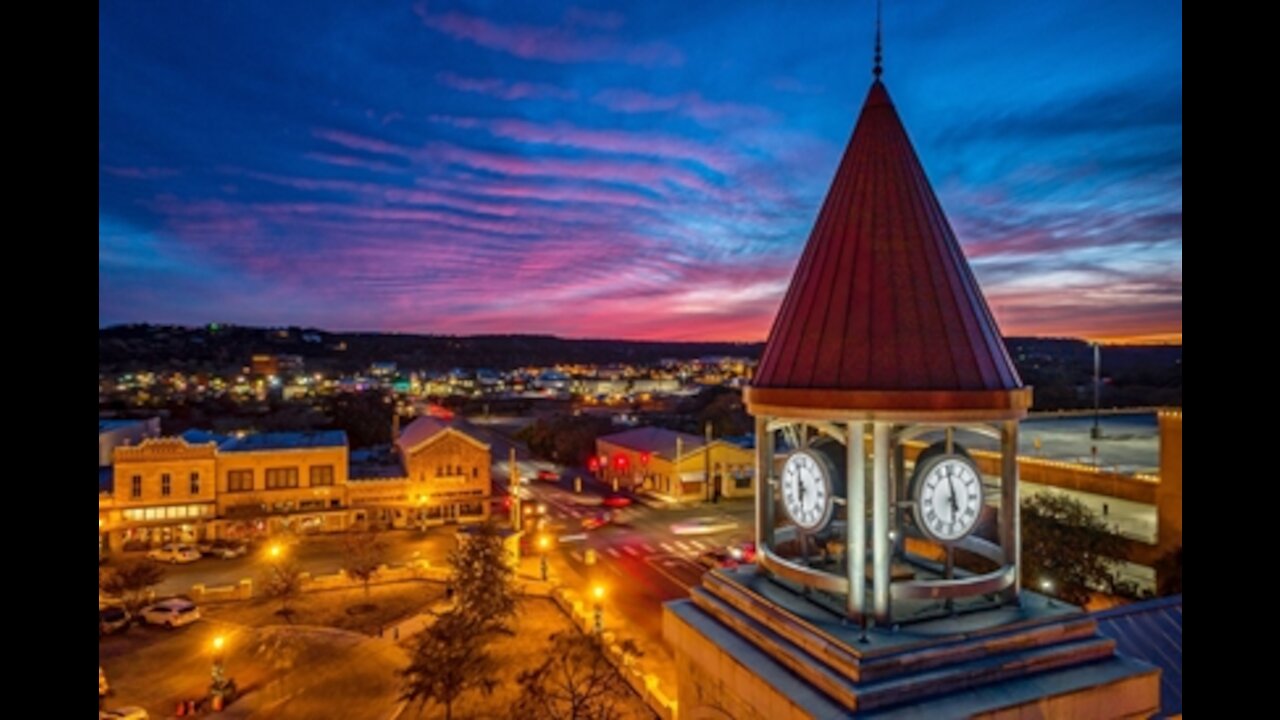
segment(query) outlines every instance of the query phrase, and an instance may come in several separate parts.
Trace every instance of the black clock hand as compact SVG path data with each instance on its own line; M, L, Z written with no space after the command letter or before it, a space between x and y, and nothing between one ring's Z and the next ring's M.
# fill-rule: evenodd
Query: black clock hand
M952 521L954 521L959 509L956 499L956 494L953 479L948 475L948 481L950 490L950 494L948 500L952 510Z

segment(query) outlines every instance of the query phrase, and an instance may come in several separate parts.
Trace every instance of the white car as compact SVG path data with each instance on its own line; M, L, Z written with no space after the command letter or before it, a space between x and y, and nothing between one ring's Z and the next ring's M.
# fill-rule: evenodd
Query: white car
M147 557L153 560L174 564L195 562L201 558L201 554L194 546L178 544L167 544L147 552Z
M161 601L147 607L141 611L140 615L143 621L148 624L164 626L171 629L192 623L201 618L198 607L188 600L176 598Z
M149 714L144 708L136 706L126 706L108 710L100 710L99 715L99 720L149 720Z
M735 529L738 525L737 521L727 517L715 517L703 516L671 524L671 531L678 535L702 535L719 533Z

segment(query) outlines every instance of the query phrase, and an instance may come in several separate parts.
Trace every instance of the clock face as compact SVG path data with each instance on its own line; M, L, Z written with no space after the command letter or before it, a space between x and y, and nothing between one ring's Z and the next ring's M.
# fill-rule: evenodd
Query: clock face
M955 541L967 535L975 528L983 502L983 492L981 482L975 467L966 457L950 454L930 463L916 485L916 519L923 530L934 539L946 542Z
M831 480L826 462L807 451L798 451L789 456L782 470L781 485L783 506L791 520L802 530L814 530L824 525L830 517L832 506L832 495Z

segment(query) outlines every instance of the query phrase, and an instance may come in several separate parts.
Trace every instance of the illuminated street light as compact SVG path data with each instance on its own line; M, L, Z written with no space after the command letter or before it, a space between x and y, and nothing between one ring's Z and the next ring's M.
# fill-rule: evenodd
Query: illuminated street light
M282 545L278 543L275 543L268 547L268 555L273 561L279 559L283 551Z
M545 535L541 535L538 539L537 544L541 554L540 561L541 578L544 583L548 578L548 570L547 551L550 545L549 538Z
M226 644L226 638L222 635L216 635L211 642L212 654L212 662L210 694L214 711L221 710L224 705L234 699L235 691L235 681L227 677L224 662L224 652Z
M602 635L602 604L605 594L605 588L599 584L595 584L592 589L592 595L594 602L594 631L597 636Z
M1053 583L1049 578L1045 578L1040 581L1040 586L1042 590L1048 598L1048 605L1053 607L1054 603L1052 594L1053 588Z

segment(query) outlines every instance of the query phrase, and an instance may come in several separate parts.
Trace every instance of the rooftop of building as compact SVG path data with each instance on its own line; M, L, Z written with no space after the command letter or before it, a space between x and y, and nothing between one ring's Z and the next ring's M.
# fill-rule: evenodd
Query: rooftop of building
M646 426L635 428L612 434L600 436L598 440L639 452L647 452L661 457L674 458L677 453L677 445L681 454L687 454L703 447L707 443L703 437L689 433L681 432L659 427ZM718 440L740 446L748 447L740 436L712 439L713 444Z
M1094 614L1100 632L1116 641L1117 650L1124 655L1145 661L1160 668L1160 703L1162 716L1182 715L1182 658L1182 594L1173 596L1124 605Z
M148 421L144 419L99 419L99 432L100 434L144 423Z
M481 432L465 420L457 416L443 417L424 415L415 419L406 426L396 440L396 445L403 449L413 448L428 440L442 432L449 429L459 432L486 446L491 445L487 440L487 433Z
M229 439L220 445L219 450L223 452L249 452L273 450L287 450L332 447L348 447L346 432L338 430L332 431L280 432L257 433Z
M370 448L351 450L349 454L349 462L348 479L353 482L404 478L407 474L400 456L392 450L391 445L384 445Z

